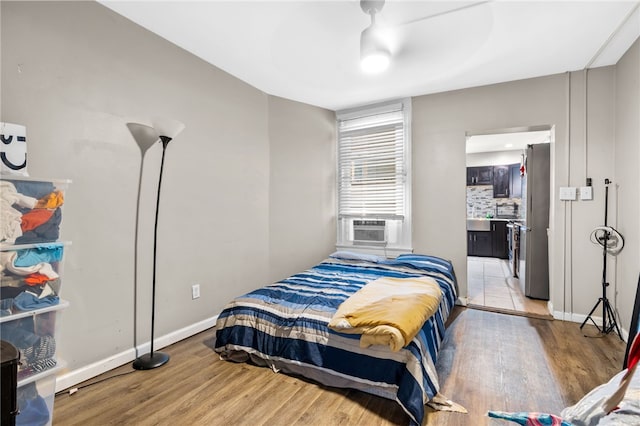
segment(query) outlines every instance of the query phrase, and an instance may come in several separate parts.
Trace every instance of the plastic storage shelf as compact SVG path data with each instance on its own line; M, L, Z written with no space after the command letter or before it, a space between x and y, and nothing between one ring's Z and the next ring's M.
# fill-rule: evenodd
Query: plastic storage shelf
M65 246L70 243L56 242L25 245L0 245L0 316L4 317L23 311L28 311L57 304L62 286L62 269Z
M62 210L66 190L70 180L49 180L9 175L0 175L0 189L2 204L2 225L0 229L0 242L10 244L26 244L52 242L60 240L60 232L62 220Z
M51 425L55 393L56 375L63 363L57 357L56 349L58 345L56 338L62 310L70 306L67 301L60 299L63 258L66 246L71 243L61 241L62 209L70 180L56 180L0 174L0 337L19 350L16 396L19 413L15 419L17 425Z
M30 377L26 379L18 381L17 392L17 404L19 412L16 418L16 425L38 425L47 426L52 424L53 408L55 395L56 373L65 366L60 364L54 368Z
M56 349L58 344L56 336L56 332L60 322L61 311L70 305L67 301L62 300L56 305L25 312L14 314L10 316L0 318L0 334L3 340L8 342L15 346L20 352L20 362L18 366L18 382L25 380L32 376L57 367Z

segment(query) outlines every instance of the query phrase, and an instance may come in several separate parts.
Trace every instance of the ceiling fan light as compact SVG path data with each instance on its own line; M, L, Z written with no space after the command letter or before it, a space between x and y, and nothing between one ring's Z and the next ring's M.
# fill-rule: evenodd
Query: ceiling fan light
M390 63L390 54L386 51L374 51L362 56L361 59L361 68L365 73L369 73L373 74L382 72L387 69Z
M362 70L367 73L378 73L387 69L390 64L391 57L391 53L386 47L383 39L376 25L372 25L364 30L361 35L360 53Z

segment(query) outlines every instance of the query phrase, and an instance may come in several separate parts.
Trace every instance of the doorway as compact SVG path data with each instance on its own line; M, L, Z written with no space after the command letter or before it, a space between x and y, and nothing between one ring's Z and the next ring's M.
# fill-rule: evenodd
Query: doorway
M532 218L546 215L548 228L548 194L546 212L540 210L540 197L533 204L535 211L527 202L527 198L531 199L532 188L539 188L540 173L531 180L533 169L533 152L548 151L548 146L533 146L540 144L551 144L552 132L549 126L480 133L467 133L466 145L467 184L466 189L468 306L472 308L551 319L547 300L540 299L538 288L530 288L533 282L527 282L527 268L532 259L539 258L540 252L535 256L525 250L530 246L531 226ZM538 287L545 285L548 294L548 285L537 278L533 285ZM547 155L546 183L548 189L549 161ZM536 160L541 159L538 153Z

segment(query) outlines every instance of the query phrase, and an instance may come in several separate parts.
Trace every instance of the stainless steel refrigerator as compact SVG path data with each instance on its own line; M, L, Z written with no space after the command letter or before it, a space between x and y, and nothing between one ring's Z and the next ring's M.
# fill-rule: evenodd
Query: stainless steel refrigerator
M538 299L549 300L549 271L548 238L550 191L550 143L528 145L526 152L525 175L522 180L523 190L522 207L526 213L525 220L520 233L520 253L519 276L520 284L526 296Z

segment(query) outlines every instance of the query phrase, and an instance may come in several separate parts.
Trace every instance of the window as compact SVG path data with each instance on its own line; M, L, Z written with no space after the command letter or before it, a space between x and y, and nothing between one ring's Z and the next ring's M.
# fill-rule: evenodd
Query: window
M411 220L410 197L411 193L410 156L410 99L346 111L337 113L338 141L338 247L350 246L395 248L406 252L411 248ZM371 226L376 226L375 232L371 232Z

